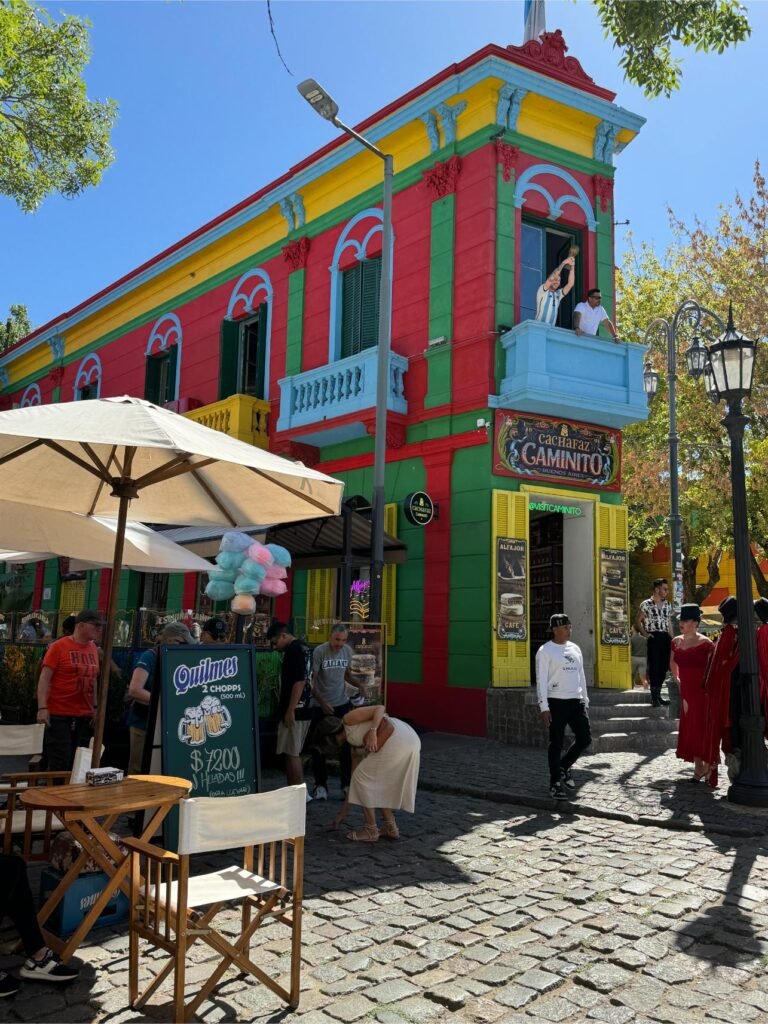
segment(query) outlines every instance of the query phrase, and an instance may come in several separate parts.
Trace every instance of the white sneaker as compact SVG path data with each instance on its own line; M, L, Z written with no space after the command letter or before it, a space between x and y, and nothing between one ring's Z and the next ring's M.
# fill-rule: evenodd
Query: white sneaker
M312 801L312 797L307 789L305 792L305 802L308 803Z
M313 794L313 798L317 800L324 801L328 800L328 793L326 787L321 785L319 785L314 788Z

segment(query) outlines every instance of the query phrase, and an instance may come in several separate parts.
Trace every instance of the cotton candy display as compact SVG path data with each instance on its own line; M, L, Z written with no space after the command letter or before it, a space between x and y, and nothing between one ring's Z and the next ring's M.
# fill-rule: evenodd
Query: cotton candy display
M274 597L287 593L287 569L291 563L291 556L286 548L273 544L265 545L239 531L227 531L222 538L219 551L215 558L216 566L211 569L205 592L213 600L230 600L232 613L247 615L253 614L256 608L255 595L259 594Z

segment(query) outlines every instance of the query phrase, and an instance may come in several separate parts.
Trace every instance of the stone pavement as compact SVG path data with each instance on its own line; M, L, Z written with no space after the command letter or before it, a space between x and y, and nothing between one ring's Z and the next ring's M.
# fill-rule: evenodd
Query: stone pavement
M583 762L578 800L565 813L552 807L540 777L544 751L500 750L484 741L425 736L423 779L415 816L399 815L403 837L399 843L353 844L326 826L340 805L334 800L309 804L300 1024L533 1024L537 1021L621 1024L762 1021L768 1016L768 841L703 829L702 811L690 812L688 832L596 815L601 806L578 805L601 780L604 802L618 801L621 784L632 783L642 795L653 779L674 780L674 763L657 758L657 765ZM80 951L82 977L76 984L60 991L29 982L14 1000L0 1002L0 1021L79 1021L103 1024L170 1020L167 1006L153 1005L140 1013L127 1010L127 936L118 930L95 931ZM214 1000L201 1009L200 1019L276 1024L288 1016L274 996L256 982L230 972ZM271 924L258 935L254 959L268 970L287 969L287 931ZM210 970L203 947L190 951L189 994ZM433 789L447 785L501 790L498 801ZM530 789L524 798L546 802L542 808L509 804L512 784L522 789L526 778ZM232 909L223 917L234 934L238 914ZM17 966L18 958L2 956L0 967ZM715 796L712 807L737 814ZM350 826L361 819L353 810Z

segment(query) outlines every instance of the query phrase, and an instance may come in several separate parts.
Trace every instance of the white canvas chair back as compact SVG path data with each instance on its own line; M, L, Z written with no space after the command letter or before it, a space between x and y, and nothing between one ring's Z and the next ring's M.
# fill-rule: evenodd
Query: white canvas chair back
M41 723L29 725L0 725L0 756L33 756L42 752L45 726Z
M283 787L278 791L234 797L214 797L187 799L181 802L178 851L180 855L226 850L275 842L305 835L306 819L306 785Z

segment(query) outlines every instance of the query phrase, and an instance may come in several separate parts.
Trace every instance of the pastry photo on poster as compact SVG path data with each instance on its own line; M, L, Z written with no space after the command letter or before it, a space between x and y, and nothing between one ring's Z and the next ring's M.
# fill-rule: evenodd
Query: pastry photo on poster
M628 589L628 556L625 550L618 549L600 548L601 642L606 645L617 646L625 646L629 644Z
M521 641L527 639L527 610L526 606L527 580L527 545L524 539L498 537L497 541L496 562L496 610L497 634L499 639Z
M358 690L358 698L353 698L353 702L368 705L385 704L386 690L386 625L351 622L346 624L348 631L348 643L353 652L349 671L351 682Z

